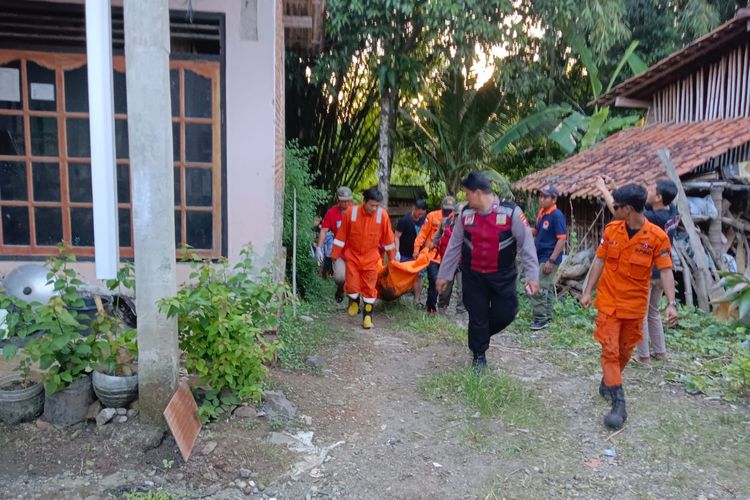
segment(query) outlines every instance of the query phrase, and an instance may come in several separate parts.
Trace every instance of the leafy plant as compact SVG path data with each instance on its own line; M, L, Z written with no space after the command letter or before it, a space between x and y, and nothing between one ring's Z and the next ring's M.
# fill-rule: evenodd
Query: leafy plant
M717 300L713 301L715 303L730 303L730 307L735 308L738 312L739 318L744 318L750 311L750 278L740 273L720 271L720 275L722 279L722 284L727 291L725 295Z
M160 307L168 316L177 318L181 349L186 352L186 368L211 388L201 409L205 416L213 417L212 408L218 407L213 402L226 403L223 398L259 399L262 392L261 383L267 374L266 364L273 359L278 343L266 340L264 333L278 325L277 317L288 293L286 286L275 281L270 271L265 269L258 272L253 268L250 249L241 251L241 260L231 269L226 259L213 263L189 252L186 257L191 267L190 279L193 283L180 289L176 296L161 300Z

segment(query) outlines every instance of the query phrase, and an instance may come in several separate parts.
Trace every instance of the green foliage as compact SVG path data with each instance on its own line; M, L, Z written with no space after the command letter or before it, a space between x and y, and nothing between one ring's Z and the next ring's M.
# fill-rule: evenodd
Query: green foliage
M319 206L323 203L327 196L326 192L313 186L313 176L309 169L309 159L313 152L313 148L300 148L295 140L287 144L285 164L285 193L283 243L287 251L287 260L286 275L290 284L292 280L292 265L294 198L296 192L297 220L297 284L300 295L304 297L315 297L320 295L322 280L320 276L319 266L311 253L311 248L316 241L317 235L314 218Z
M750 311L750 279L742 274L729 272L720 272L722 279L722 285L727 291L724 297L714 301L714 303L722 303L729 302L732 308L737 310L739 319L747 316Z
M163 491L155 492L150 491L145 493L137 491L133 491L125 494L125 500L177 500L179 497L169 493Z
M190 373L198 375L201 381L209 385L212 397L208 397L202 411L208 412L207 406L218 400L223 403L232 398L259 400L262 389L261 384L268 371L265 365L273 359L278 344L266 340L263 333L278 326L277 317L284 302L287 291L285 285L275 282L269 270L254 271L250 249L243 249L240 261L231 269L225 258L215 263L189 253L186 257L191 267L190 279L192 283L180 289L175 297L162 299L160 307L169 317L177 317L180 346L186 353L186 367Z
M394 329L406 331L421 335L430 338L442 339L452 341L464 345L467 337L466 329L449 320L443 316L437 315L429 315L423 310L416 309L413 305L396 301L394 302L385 304L384 315L388 318L394 321Z

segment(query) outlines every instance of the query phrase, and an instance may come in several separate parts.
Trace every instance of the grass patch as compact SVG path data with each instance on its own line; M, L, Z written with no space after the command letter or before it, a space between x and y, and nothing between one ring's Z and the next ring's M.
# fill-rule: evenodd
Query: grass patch
M428 399L456 400L464 404L470 412L478 412L485 417L500 417L504 422L521 428L532 429L540 428L544 422L543 413L543 406L538 398L519 381L505 374L487 373L476 374L469 367L435 375L421 384L420 388Z
M128 500L177 500L178 497L169 493L165 492L144 492L133 491L125 494L125 499Z
M413 306L396 301L384 304L384 308L383 313L389 320L393 321L393 328L400 331L405 331L431 338L450 341L465 344L467 336L466 330L446 317L438 315L429 315L423 310L417 309Z

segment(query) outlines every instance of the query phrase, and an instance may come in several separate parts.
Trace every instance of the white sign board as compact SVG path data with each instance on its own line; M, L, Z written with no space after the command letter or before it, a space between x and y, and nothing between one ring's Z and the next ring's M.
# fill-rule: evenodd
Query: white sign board
M55 101L55 91L54 84L42 83L33 83L33 81L30 85L31 95L31 99L35 100L48 101Z
M0 68L0 101L20 102L21 98L20 93L20 73L18 69L14 68Z

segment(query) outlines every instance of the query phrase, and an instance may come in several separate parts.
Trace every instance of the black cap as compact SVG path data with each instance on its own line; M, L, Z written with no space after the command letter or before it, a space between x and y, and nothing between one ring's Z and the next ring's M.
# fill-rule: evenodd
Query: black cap
M554 186L550 185L546 185L541 189L541 193L547 196L550 196L555 198L559 197L559 192Z
M485 192L491 192L491 185L489 179L482 173L477 171L473 171L468 174L461 182L461 186L471 191L481 190Z

